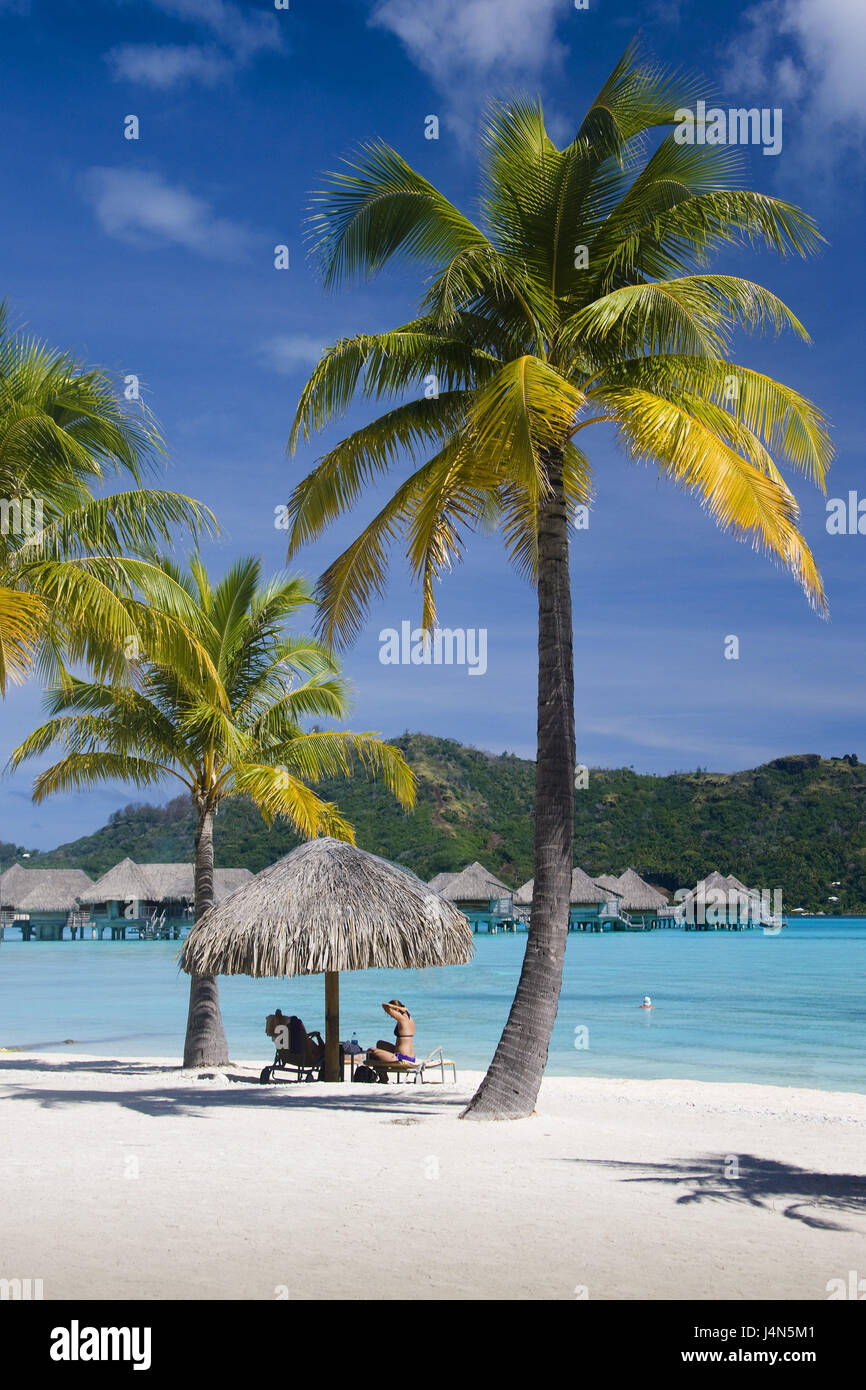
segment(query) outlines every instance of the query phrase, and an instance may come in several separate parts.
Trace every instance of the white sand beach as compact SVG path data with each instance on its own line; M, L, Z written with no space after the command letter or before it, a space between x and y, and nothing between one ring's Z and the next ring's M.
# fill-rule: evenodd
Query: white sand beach
M534 1118L500 1125L459 1122L458 1115L480 1077L463 1072L457 1086L257 1085L260 1061L195 1078L165 1059L105 1059L73 1054L42 1056L17 1052L0 1054L4 1199L0 1209L0 1277L42 1279L45 1299L354 1298L399 1287L421 1298L576 1299L828 1299L827 1282L866 1268L866 1096L739 1084L555 1078L545 1081Z

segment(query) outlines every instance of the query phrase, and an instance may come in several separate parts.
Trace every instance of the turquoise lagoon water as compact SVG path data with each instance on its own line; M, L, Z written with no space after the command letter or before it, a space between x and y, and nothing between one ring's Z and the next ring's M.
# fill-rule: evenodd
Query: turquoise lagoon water
M797 920L775 937L758 931L691 933L667 930L638 934L570 934L562 997L550 1055L551 1074L707 1079L866 1092L866 919ZM177 942L24 942L6 941L0 947L0 1046L55 1051L78 1050L102 1056L133 1055L181 1057L189 983L176 964ZM356 1034L365 1047L390 1031L379 1002L396 996L406 1001L417 1021L419 1054L442 1042L465 1069L487 1066L505 1021L525 949L526 935L477 935L475 960L465 966L417 972L369 971L341 976L341 1036ZM272 980L221 979L222 1010L231 1054L235 1059L271 1061L263 1018L276 1007L302 1016L308 1028L323 1027L323 977ZM588 1048L575 1048L576 1029L588 1029ZM658 1007L651 1012L637 1008L646 993Z

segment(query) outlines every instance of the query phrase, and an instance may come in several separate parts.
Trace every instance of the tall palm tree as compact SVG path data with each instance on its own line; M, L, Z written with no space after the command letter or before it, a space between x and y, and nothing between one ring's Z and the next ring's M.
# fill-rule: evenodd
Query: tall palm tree
M154 543L167 540L177 524L196 530L213 522L208 510L180 494L142 486L144 474L163 450L159 433L144 407L121 400L106 373L10 331L4 306L0 303L0 696L11 681L23 681L37 663L43 675L58 676L62 659L106 658L129 638L154 643L159 626L165 639L182 637L180 628L159 623L160 595L177 586L144 555ZM94 490L113 474L125 475L136 486L114 495L96 496Z
M466 533L493 522L501 527L510 559L536 584L538 597L538 721L533 914L514 1003L489 1071L466 1113L476 1118L521 1116L533 1111L560 994L572 863L575 746L568 520L591 500L592 470L583 442L590 426L613 425L623 449L695 495L720 525L759 546L793 572L816 607L825 605L819 573L796 524L798 508L773 455L822 484L831 451L823 417L800 393L728 359L735 328L790 328L803 339L806 329L777 297L757 283L705 270L709 254L728 243L757 243L806 256L821 240L811 219L791 204L739 188L737 151L723 146L678 144L670 130L651 152L649 136L707 91L648 62L633 45L620 60L566 148L558 149L546 133L541 106L522 99L494 109L483 133L482 196L474 222L384 143L365 147L345 171L331 175L315 201L312 232L327 286L377 271L398 253L422 265L429 277L418 317L396 329L344 338L323 355L301 395L289 447L341 416L356 393L393 402L387 412L330 448L290 498L290 554L316 536L406 453L415 469L360 535L319 580L321 631L331 643L346 642L358 634L372 598L384 592L389 546L399 535L423 591L423 626L433 627L435 582L461 555Z
M131 682L68 679L46 693L49 719L14 750L13 767L59 743L67 750L65 757L36 776L33 799L117 778L145 787L174 776L189 791L195 810L195 920L213 903L213 818L221 802L230 796L250 796L268 822L278 816L288 819L303 836L331 835L352 841L353 831L334 803L323 801L311 787L324 777L349 776L357 763L378 774L405 807L414 802L414 776L399 751L373 735L332 730L304 732L302 719L344 717L348 693L332 656L312 638L287 634L286 625L312 597L304 580L279 576L261 583L260 562L252 557L240 561L214 586L198 557L184 571L165 560L162 565L191 600L182 615L210 659L203 667L191 645L185 661L145 659L134 665ZM221 1065L229 1061L215 978L192 974L183 1066Z

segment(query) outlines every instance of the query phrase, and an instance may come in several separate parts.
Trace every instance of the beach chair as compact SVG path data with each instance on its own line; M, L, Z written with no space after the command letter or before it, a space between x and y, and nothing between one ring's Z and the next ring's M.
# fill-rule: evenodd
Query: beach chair
M453 1060L444 1058L443 1049L438 1046L422 1060L414 1063L398 1062L385 1064L377 1061L370 1064L378 1071L396 1074L398 1084L404 1076L408 1083L410 1077L415 1085L420 1078L421 1083L430 1082L437 1084L445 1084L445 1068L451 1068L451 1080L455 1085L457 1080L456 1064ZM438 1079L425 1075L429 1072L439 1072Z
M260 1082L265 1085L272 1081L275 1072L282 1071L294 1073L293 1079L297 1081L313 1082L322 1079L325 1055L325 1045L320 1033L316 1031L308 1033L301 1019L296 1016L285 1016L280 1011L267 1017L265 1030L268 1037L275 1041L275 1061L260 1072Z

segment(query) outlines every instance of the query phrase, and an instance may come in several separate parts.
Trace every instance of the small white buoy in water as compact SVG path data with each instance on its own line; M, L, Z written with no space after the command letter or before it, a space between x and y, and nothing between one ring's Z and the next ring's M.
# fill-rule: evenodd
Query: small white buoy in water
M652 1009L655 1007L652 1003L650 996L645 996L643 1002L639 1007L642 1009Z

